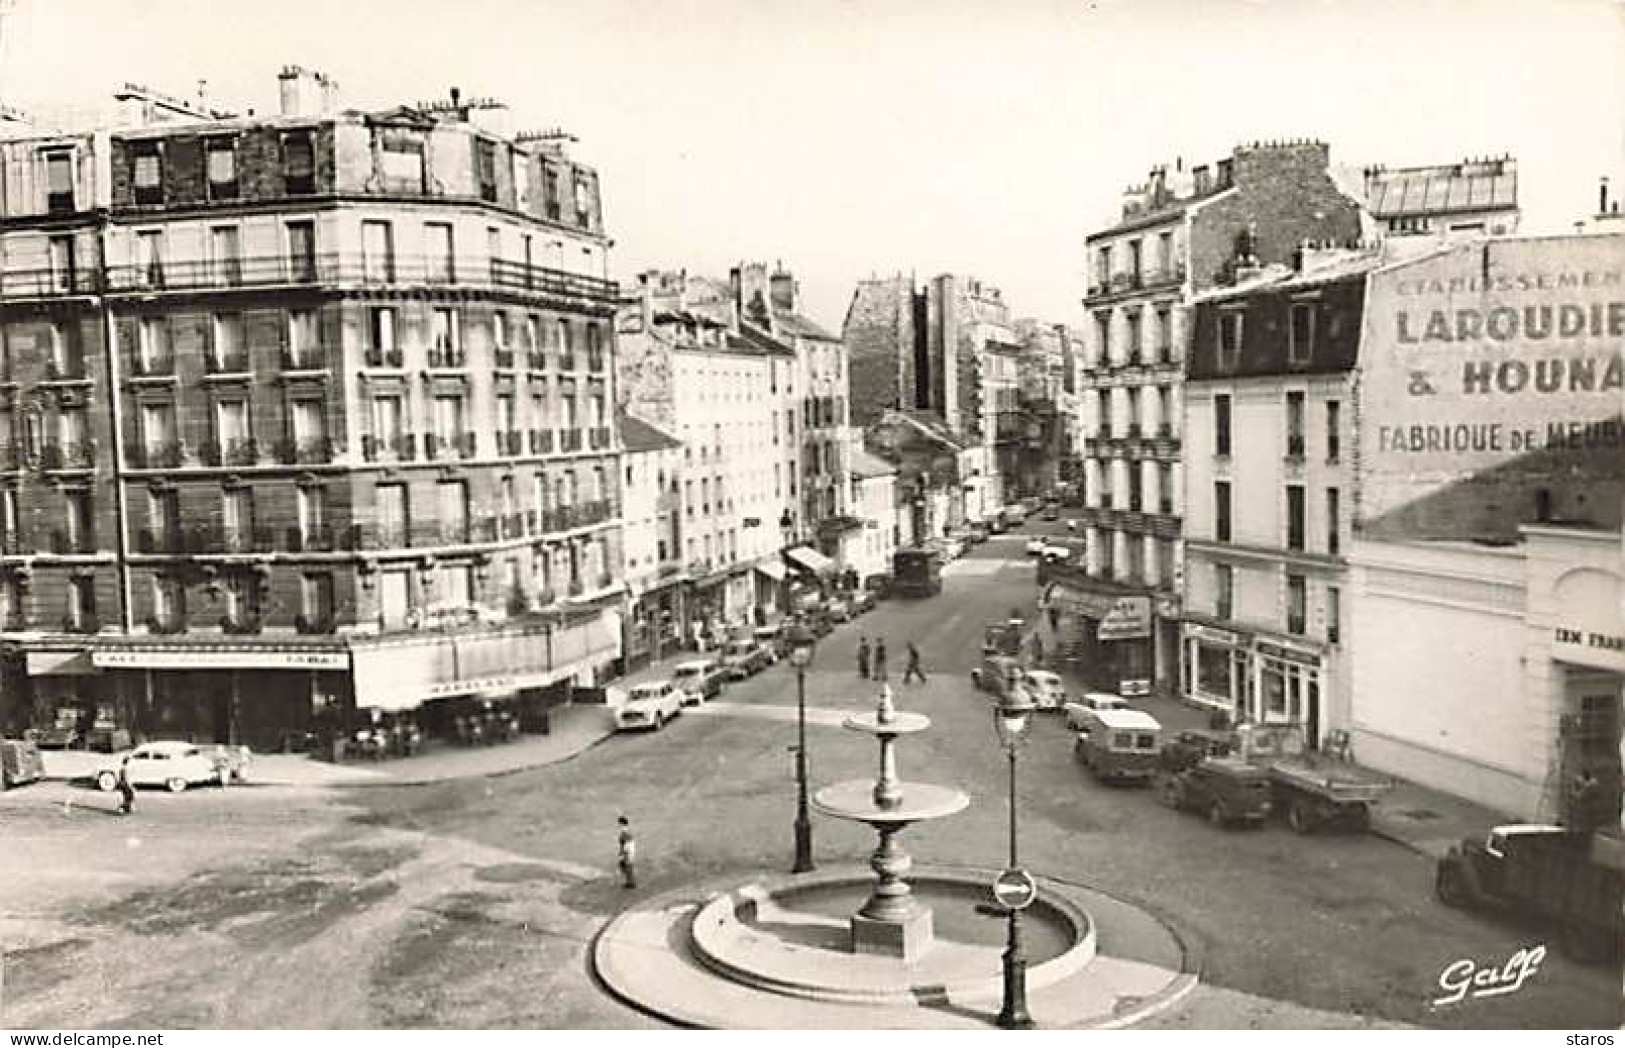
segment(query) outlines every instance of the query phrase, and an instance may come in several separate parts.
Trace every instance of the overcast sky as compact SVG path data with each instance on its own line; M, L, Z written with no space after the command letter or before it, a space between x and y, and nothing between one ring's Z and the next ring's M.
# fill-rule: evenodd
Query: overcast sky
M284 62L318 68L339 80L344 104L363 108L443 96L448 86L508 101L518 127L563 126L581 138L577 154L600 169L620 277L654 265L722 274L738 259L782 260L800 276L812 316L838 330L856 279L877 273L962 271L1002 287L1017 314L1078 322L1083 233L1114 220L1121 190L1161 160L1214 161L1239 141L1315 136L1331 143L1334 161L1395 166L1509 152L1519 157L1526 230L1560 231L1595 205L1597 176L1625 177L1625 3L1614 0L1329 0L1325 2L982 0L573 0L278 0L15 0L0 39L0 79L10 101L41 109L92 104L125 79L188 95L205 78L217 106L275 111L276 73Z

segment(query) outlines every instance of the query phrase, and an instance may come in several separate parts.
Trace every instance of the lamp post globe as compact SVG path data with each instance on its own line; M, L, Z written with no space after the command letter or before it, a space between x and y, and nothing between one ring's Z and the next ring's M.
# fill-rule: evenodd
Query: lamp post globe
M806 731L805 670L812 658L817 638L808 626L798 619L792 622L786 634L790 660L796 671L797 679L798 738L796 748L797 806L794 824L794 854L793 873L811 872L814 868L812 857L812 834L809 809Z
M1006 752L1009 772L1009 841L1008 870L1019 870L1017 823L1017 764L1020 747L1036 706L1024 687L1008 687L994 711L995 728L1000 742ZM1001 1009L997 1020L999 1027L1007 1029L1028 1029L1033 1025L1026 1003L1026 959L1022 943L1019 909L1012 907L1007 910L1007 943L1003 958L1003 991Z

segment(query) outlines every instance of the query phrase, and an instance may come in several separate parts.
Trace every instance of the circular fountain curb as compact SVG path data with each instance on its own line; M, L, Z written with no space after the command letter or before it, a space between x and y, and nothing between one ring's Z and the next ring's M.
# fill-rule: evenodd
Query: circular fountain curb
M850 866L811 875L731 876L668 892L644 901L608 921L591 945L590 962L597 977L615 997L639 1010L683 1026L733 1029L986 1028L999 1010L999 975L934 985L891 986L865 996L850 980L784 979L742 966L740 957L700 943L695 921L706 912L737 922L734 907L751 899L792 898L799 892L868 880L864 867ZM1172 1006L1197 986L1197 958L1178 933L1150 912L1111 895L1064 881L1040 878L1040 899L1081 933L1072 948L1029 970L1029 994L1035 1020L1046 1028L1120 1028L1142 1022ZM955 889L988 885L996 871L925 865L910 877L917 883L945 882ZM1135 953L1155 955L1155 962L1098 950L1097 934L1108 942L1136 939ZM1102 920L1093 907L1109 914Z

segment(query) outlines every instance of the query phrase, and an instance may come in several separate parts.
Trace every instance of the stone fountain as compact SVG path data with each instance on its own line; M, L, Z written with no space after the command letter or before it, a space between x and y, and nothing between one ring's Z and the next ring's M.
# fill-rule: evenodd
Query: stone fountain
M868 900L849 919L851 952L889 956L911 963L928 953L934 941L932 911L914 898L906 877L913 864L897 838L912 823L941 819L966 809L970 799L962 790L933 784L901 781L897 773L896 742L901 736L924 732L931 724L925 715L895 710L890 686L883 683L876 711L846 718L845 728L874 736L879 741L879 775L876 781L850 780L825 787L816 793L813 807L826 816L869 824L878 835L878 844L869 863L877 878Z

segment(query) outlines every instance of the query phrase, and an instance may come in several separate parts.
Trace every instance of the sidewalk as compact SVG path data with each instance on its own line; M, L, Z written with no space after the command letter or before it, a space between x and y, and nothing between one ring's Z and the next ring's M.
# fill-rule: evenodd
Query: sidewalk
M1371 832L1377 836L1408 848L1431 859L1438 859L1465 837L1479 835L1496 825L1517 821L1514 817L1430 788L1356 765L1365 776L1392 783L1392 788L1372 810ZM1208 726L1208 713L1171 697L1156 695L1131 700L1131 704L1152 714L1170 732ZM1080 680L1064 668L1057 670L1073 694L1083 690Z
M557 707L550 714L551 731L545 735L523 735L518 741L471 748L441 745L419 756L376 761L326 762L298 754L255 754L247 770L248 782L255 786L399 786L505 774L565 761L588 749L614 731L613 715L607 706L586 704ZM47 779L67 780L88 778L109 760L106 754L51 751L45 753Z

